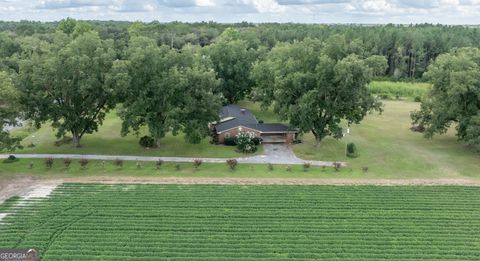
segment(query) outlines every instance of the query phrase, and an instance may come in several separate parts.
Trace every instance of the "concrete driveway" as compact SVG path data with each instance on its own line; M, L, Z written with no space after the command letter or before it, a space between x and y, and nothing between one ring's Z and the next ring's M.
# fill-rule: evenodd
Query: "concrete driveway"
M291 149L287 144L264 144L263 146L264 150L264 154L262 155L238 159L239 162L252 163L262 163L283 164L303 164L305 161L298 158L296 156Z

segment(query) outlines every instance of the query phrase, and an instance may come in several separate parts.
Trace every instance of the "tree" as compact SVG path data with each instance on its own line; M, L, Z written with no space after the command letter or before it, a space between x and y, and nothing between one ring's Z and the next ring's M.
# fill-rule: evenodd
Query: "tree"
M48 50L40 50L35 49L28 53L20 63L20 71L19 88L22 94L21 101L27 112L27 118L32 119L38 127L43 123L48 122L57 130L56 136L60 138L68 132L72 134L74 147L80 147L80 140L84 135L95 132L102 123L106 113L116 105L116 90L112 83L111 70L116 54L113 48L113 41L102 41L96 32L87 32L73 39L58 31L54 43L48 46Z
M332 49L327 49L328 55L324 53L321 41L307 39L302 42L298 42L291 44L282 44L274 48L264 61L257 63L254 67L252 76L256 80L257 86L254 93L256 99L261 101L264 108L269 106L273 103L275 112L279 114L283 119L289 120L291 126L297 128L303 133L312 132L315 137L318 146L321 140L327 136L342 138L341 120L345 120L349 123L360 123L367 113L373 110L381 110L381 103L371 96L367 88L372 73L364 61L354 54L350 54L343 58L343 49L341 54L332 53ZM332 58L336 56L339 60Z
M425 129L424 135L429 138L437 134L443 134L447 132L451 125L455 123L458 139L466 142L472 145L476 145L480 144L480 49L476 48L464 48L460 49L456 49L446 54L440 55L434 63L430 65L425 76L433 85L426 99L422 102L421 109L412 113L413 125L419 125Z
M7 129L4 128L7 126L13 126L17 124L17 118L20 116L18 112L19 110L18 106L19 94L17 90L15 89L12 81L9 75L5 72L0 71L0 151L6 151L11 150L19 146L19 139L10 137L9 133Z
M246 41L238 39L239 36L237 31L233 29L227 29L224 33L218 37L215 43L205 48L205 53L211 58L216 72L221 81L218 92L223 94L227 102L231 104L236 103L244 98L250 91L253 85L249 77L253 63L256 58L256 50L249 48L248 44Z
M368 67L372 69L372 75L375 77L384 75L388 68L387 61L387 59L383 56L376 55L372 55L372 56L365 58L365 62Z
M125 97L120 115L123 120L122 129L122 134L126 135L131 131L138 132L141 126L147 126L150 133L159 147L160 141L170 130L175 136L181 131L184 131L187 142L198 143L209 134L208 123L217 120L217 116L221 106L221 97L213 93L218 86L218 82L207 58L201 55L195 48L188 46L179 51L165 46L158 47L153 40L143 37L133 37L127 51L128 59L124 69L128 71L129 79L124 86Z

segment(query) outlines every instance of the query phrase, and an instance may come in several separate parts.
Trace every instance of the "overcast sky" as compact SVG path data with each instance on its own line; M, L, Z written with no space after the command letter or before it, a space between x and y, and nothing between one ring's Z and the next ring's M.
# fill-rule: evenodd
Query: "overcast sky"
M244 21L253 22L286 22L309 23L398 23L407 24L411 23L480 24L480 0L42 0L0 0L0 20L29 20L52 21L70 17L79 19L147 21L158 20L163 22L170 21L185 21L189 22L198 21L236 22Z

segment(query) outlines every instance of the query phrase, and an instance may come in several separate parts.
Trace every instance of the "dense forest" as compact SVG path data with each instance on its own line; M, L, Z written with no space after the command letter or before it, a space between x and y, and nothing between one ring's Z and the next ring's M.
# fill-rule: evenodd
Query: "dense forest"
M480 29L468 27L424 24L407 26L403 25L386 25L372 26L350 25L319 25L297 24L253 24L249 23L227 24L221 24L212 22L198 23L183 23L179 22L167 23L153 22L149 23L106 21L85 21L93 30L97 31L102 39L113 39L120 55L127 46L129 39L132 35L139 35L154 39L158 45L164 45L179 49L188 44L204 46L210 45L228 28L234 28L238 30L239 38L247 42L250 47L255 49L264 48L271 49L279 42L288 42L301 41L306 38L310 38L333 42L341 49L347 44L353 44L363 55L381 55L386 57L388 61L388 66L382 76L398 79L420 79L428 66L439 55L457 47L480 47ZM20 50L18 43L33 37L48 41L52 41L52 35L57 29L59 22L46 23L24 21L20 22L0 22L0 57L6 65L15 69L15 65L4 60Z
M184 133L188 142L197 143L209 134L208 123L217 120L217 114L222 104L235 103L245 98L260 102L264 107L273 105L275 112L302 133L312 132L318 143L327 136L342 137L341 122L360 123L369 111L382 111L381 103L367 89L368 82L376 78L387 78L393 80L415 80L432 79L423 76L439 56L457 50L464 50L461 55L472 53L471 70L477 71L476 49L480 44L480 32L477 28L437 25L382 25L376 26L342 25L272 24L167 23L79 21L66 19L59 22L46 23L34 22L0 22L0 126L14 125L19 118L31 120L37 126L49 122L57 131L57 138L72 134L74 147L79 147L83 135L96 132L110 110L117 108L123 123L122 134L126 135L146 126L158 145L167 132ZM471 100L464 133L458 138L479 143L475 128L466 130L470 123L475 122L480 104L474 90L467 89L465 93ZM8 137L8 132L1 130L0 149L11 147L18 143ZM428 128L433 110L423 109L425 117L415 116L414 121ZM452 121L458 121L458 114L443 120L439 127L428 133L443 133ZM450 72L450 66L444 70L445 76Z

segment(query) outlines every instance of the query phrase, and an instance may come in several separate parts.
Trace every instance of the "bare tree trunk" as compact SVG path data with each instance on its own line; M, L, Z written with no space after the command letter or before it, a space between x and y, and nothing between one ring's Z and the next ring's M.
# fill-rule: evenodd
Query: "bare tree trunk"
M315 135L315 141L316 139L315 147L318 148L319 148L321 144L321 140L319 136Z
M155 138L156 147L159 148L161 144L160 139L161 138Z
M77 133L73 133L73 147L76 148L80 148L81 146L80 142L81 138Z

